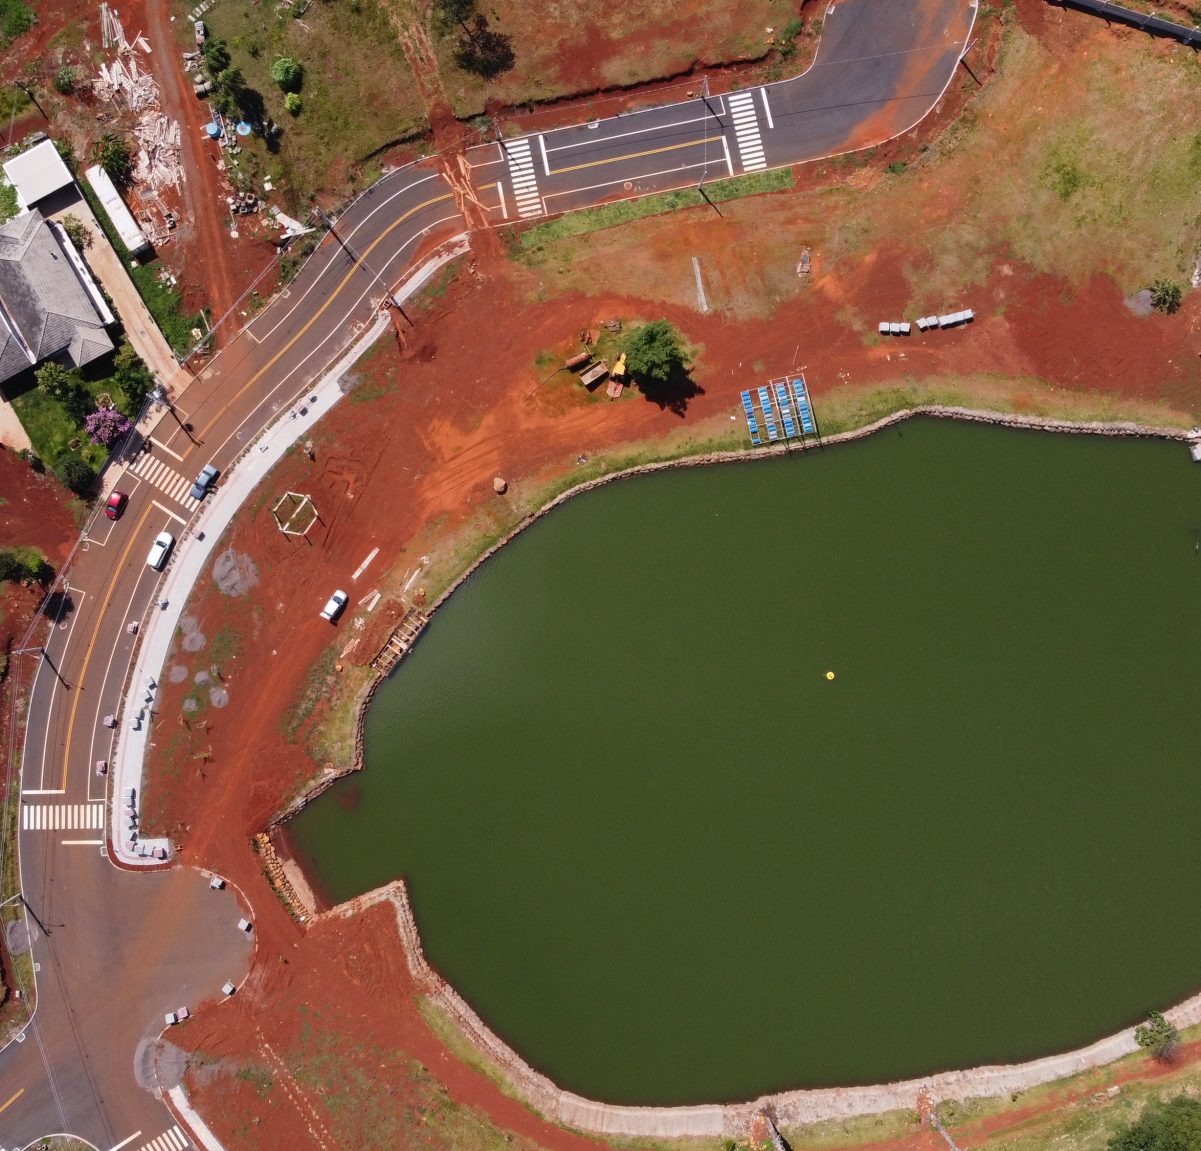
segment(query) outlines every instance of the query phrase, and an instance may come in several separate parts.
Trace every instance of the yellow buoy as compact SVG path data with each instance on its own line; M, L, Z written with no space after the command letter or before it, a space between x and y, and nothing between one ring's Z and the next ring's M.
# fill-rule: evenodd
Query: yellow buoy
M835 679L835 673L831 670L826 672L826 680L831 681Z

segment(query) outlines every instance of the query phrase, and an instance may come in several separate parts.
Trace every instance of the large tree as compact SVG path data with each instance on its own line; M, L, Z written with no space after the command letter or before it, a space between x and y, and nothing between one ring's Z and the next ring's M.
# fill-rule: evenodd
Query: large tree
M631 375L646 389L654 390L665 388L687 373L687 360L678 333L668 321L661 319L647 324L633 330L626 342L627 366Z

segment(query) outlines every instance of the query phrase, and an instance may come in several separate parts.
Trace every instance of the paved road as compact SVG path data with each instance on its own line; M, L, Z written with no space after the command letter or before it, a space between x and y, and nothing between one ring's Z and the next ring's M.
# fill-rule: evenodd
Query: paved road
M130 495L130 508L118 523L96 518L37 639L46 645L33 687L21 777L21 866L32 931L40 1000L34 1024L0 1055L0 1148L16 1148L47 1132L72 1132L102 1147L181 1151L171 1117L134 1071L168 1009L220 997L219 985L244 976L251 942L233 926L240 913L232 894L211 892L204 877L182 867L140 875L115 867L109 854L128 848L128 829L105 822L106 783L93 764L113 757L114 735L104 718L118 716L134 640L126 625L151 610L159 580L144 564L152 538L163 529L180 537L196 507L186 490L205 462L226 468L263 427L297 405L419 259L465 226L459 203L468 194L496 224L798 162L884 141L911 126L930 110L950 81L971 30L976 8L962 0L840 0L828 9L815 65L796 79L471 148L466 155L470 186L453 187L432 163L392 172L350 206L292 285L187 387L118 470L116 486Z

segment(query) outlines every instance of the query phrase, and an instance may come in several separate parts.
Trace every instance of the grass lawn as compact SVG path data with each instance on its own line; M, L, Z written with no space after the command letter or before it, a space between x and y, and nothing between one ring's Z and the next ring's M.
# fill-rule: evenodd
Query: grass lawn
M276 6L252 0L226 0L207 15L211 35L226 39L233 64L241 68L248 86L262 94L269 115L284 129L272 151L256 136L243 141L243 168L254 182L268 175L288 198L290 210L298 210L317 189L328 189L344 195L378 177L372 158L387 146L425 132L429 123L402 50L380 0L347 0L338 4L312 3L299 18L276 14ZM271 79L270 68L278 56L288 56L303 64L302 112L295 118L283 109L284 94Z
M35 387L11 400L12 404L33 445L34 452L52 469L61 458L73 450L68 446L73 439L79 441L78 453L97 471L107 457L107 449L90 443L82 428L71 420L59 401L43 393ZM89 389L94 396L105 389L89 384Z

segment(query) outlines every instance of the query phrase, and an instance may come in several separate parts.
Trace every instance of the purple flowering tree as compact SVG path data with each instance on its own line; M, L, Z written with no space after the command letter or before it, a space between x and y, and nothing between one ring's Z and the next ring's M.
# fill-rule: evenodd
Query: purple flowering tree
M85 429L92 443L109 447L124 435L132 426L130 421L115 408L101 408L88 415L85 421Z

